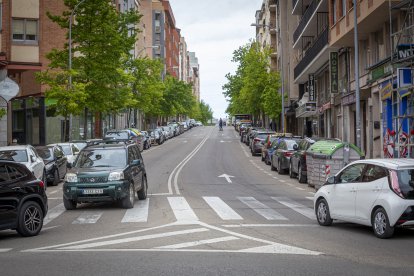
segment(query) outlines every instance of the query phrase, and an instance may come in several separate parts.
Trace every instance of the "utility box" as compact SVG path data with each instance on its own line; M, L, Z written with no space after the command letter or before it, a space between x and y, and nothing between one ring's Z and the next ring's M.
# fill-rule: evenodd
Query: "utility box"
M315 143L308 149L306 153L307 175L308 185L315 188L317 190L325 183L327 178L334 175L342 169L346 165L354 161L362 159L364 156L363 152L355 145L333 140L322 140Z

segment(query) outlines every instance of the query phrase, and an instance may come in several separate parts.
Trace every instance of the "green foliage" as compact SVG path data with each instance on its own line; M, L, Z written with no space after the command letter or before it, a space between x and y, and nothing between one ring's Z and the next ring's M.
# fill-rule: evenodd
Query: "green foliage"
M264 111L269 117L274 118L280 116L281 106L281 98L278 92L280 85L279 73L270 71L270 54L271 52L269 48L261 49L260 45L256 42L251 42L246 45L240 47L234 52L232 61L238 63L237 69L234 75L226 74L227 83L223 85L223 93L229 102L226 112L232 115L239 113L249 113L257 116Z
M207 124L209 120L211 120L213 116L213 112L208 104L201 100L198 105L198 107L199 113L194 116L194 120L195 119L202 122L203 124Z
M161 109L162 115L167 116L173 116L179 114L186 115L190 115L193 108L196 103L196 100L192 93L192 89L191 85L179 80L178 80L171 76L167 75L164 81L165 88L164 93L163 99L161 103Z
M7 112L5 109L1 108L0 109L0 120L5 114L6 116Z

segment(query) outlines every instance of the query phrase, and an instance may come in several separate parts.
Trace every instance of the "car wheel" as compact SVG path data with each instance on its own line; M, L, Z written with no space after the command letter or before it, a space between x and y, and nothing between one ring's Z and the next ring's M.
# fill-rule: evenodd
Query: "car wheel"
M299 183L305 183L306 181L306 177L303 175L302 170L301 164L299 162L298 167L298 179Z
M317 202L316 207L316 215L318 223L323 226L327 226L331 225L333 221L330 215L329 207L325 199L321 199Z
M135 200L135 196L134 185L133 183L130 183L127 196L121 200L122 209L123 208L125 209L129 209L133 208Z
M54 173L54 180L52 185L55 186L57 186L60 180L59 174L57 168Z
M72 210L76 209L77 203L76 201L68 199L64 197L63 196L63 201L65 209L68 210Z
M263 156L263 152L261 155L261 161L264 161L265 159Z
M272 158L270 163L271 169L272 171L276 171L276 169L273 164L273 160Z
M18 225L16 231L22 236L26 237L38 235L42 228L43 224L43 211L38 203L31 201L26 201L22 206L19 213L18 221Z
M283 174L283 172L281 168L281 162L279 158L277 167L278 173L279 174Z
M290 162L289 169L289 176L290 178L294 178L295 176L295 175L293 171L293 167L292 162Z
M138 198L140 200L145 200L147 197L147 191L148 187L147 184L147 180L145 176L143 178L143 185L141 189L137 192Z
M394 231L394 227L390 226L388 217L386 212L383 208L379 208L373 213L372 225L374 232L375 236L382 239L389 238L393 235Z

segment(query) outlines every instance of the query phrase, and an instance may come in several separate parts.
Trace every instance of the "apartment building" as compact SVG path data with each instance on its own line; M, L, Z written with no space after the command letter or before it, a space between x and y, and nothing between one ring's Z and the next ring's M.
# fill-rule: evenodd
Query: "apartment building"
M198 59L195 52L188 52L187 55L188 55L189 63L189 78L188 82L192 85L193 94L198 102L199 100L200 102L200 79L199 64Z
M185 82L188 83L189 73L189 59L188 55L187 44L184 37L180 37L180 43L179 50L180 48L179 61L179 78L180 80Z

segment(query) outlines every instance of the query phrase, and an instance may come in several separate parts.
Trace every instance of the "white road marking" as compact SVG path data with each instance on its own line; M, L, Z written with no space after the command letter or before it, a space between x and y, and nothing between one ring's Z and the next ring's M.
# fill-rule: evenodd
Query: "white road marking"
M307 207L303 205L288 198L284 197L273 197L271 198L286 206L290 208L308 218L314 220L316 219L315 216L314 210Z
M228 183L232 183L231 178L233 178L235 177L230 175L224 174L221 175L217 177L221 178L225 178Z
M279 178L277 177L273 177L274 179L279 180Z
M63 203L60 204L56 206L51 209L49 209L47 214L45 218L44 219L43 225L46 225L59 216L64 212L66 211L66 210Z
M168 197L168 200L171 207L178 222L179 221L198 221L198 218L184 197Z
M181 235L210 231L206 228L196 228L194 229L185 230L169 232L164 233L147 235L135 237L118 239L98 242L91 243L80 245L76 245L64 247L60 248L62 249L68 250L79 249L84 249L97 247L117 244L126 243L145 240L155 239L174 236Z
M133 208L127 210L121 222L121 223L132 222L147 222L148 217L149 205L149 198L145 199L147 200L142 200L136 201Z
M222 220L239 220L244 219L222 200L218 197L203 197L203 198L217 214Z
M61 225L56 225L58 226L43 227L42 230L42 231L49 230L54 228L61 227Z
M239 238L232 236L229 236L225 237L212 239L202 240L177 244L164 246L156 247L156 249L178 249L192 247L206 244L210 244L215 243L229 241L234 240L238 240Z
M279 180L279 182L285 183L287 181L283 180Z
M305 189L304 188L296 187L295 186L296 189L304 191Z
M308 192L309 194L314 195L316 194L313 192Z
M0 253L5 253L10 251L14 249L12 248L0 248Z
M62 197L48 197L48 200L62 200Z
M172 195L169 193L155 193L151 194L147 194L150 196L159 196Z
M48 195L50 195L54 194L58 192L58 190L55 190L48 193Z
M223 227L228 228L233 228L250 227L319 227L319 225L309 224L226 224L228 225L223 225Z
M270 208L264 204L256 200L255 198L251 197L238 197L238 199L251 208L260 215L267 219L268 220L288 220L287 218L281 215L281 214Z
M305 197L308 199L313 201L314 197Z
M77 219L72 222L72 224L93 224L97 222L101 216L102 216L103 212L92 212L86 211L88 212L83 212Z

